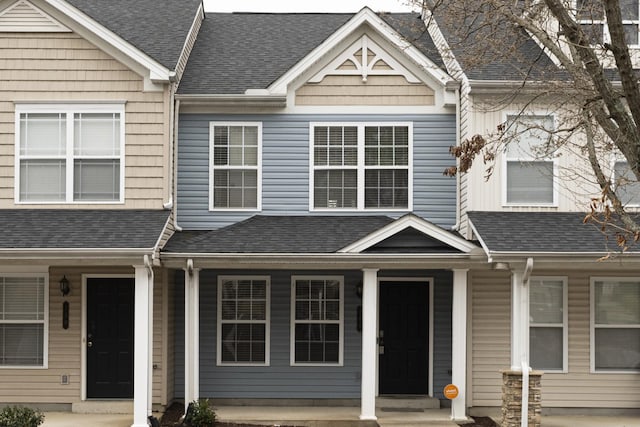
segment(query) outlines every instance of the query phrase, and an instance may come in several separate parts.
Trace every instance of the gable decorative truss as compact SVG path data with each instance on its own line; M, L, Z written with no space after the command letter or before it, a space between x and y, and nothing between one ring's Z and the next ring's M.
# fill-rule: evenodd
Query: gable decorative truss
M20 0L0 12L0 32L71 32L71 30L43 11L32 4L25 0Z
M446 104L456 103L452 86L457 87L457 82L450 76L439 68L415 46L405 39L369 8L365 7L350 20L272 84L265 92L272 95L286 95L289 84L320 61L329 52L360 27L366 24L372 28L394 47L425 72L431 80L438 83L445 88ZM420 82L417 78L383 49L368 37L363 36L340 56L333 61L320 72L312 77L311 83L321 81L324 76L335 73L360 75L366 80L367 75L383 74L404 75L410 83ZM360 56L359 51L362 51L362 60Z
M480 248L464 239L433 224L413 214L407 214L397 220L340 250L339 253L360 253L391 237L408 228L412 228L436 240L461 252L468 254Z
M419 79L391 56L382 48L367 36L365 34L362 38L353 44L324 68L323 70L312 77L308 82L315 83L319 83L328 75L357 75L362 77L362 81L367 82L368 75L402 75L410 83L420 83Z

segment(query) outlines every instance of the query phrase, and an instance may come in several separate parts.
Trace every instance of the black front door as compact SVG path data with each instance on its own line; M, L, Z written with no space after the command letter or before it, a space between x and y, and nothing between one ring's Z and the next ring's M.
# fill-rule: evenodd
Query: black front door
M134 278L88 278L87 283L87 335L86 339L87 387L87 398L133 398L133 390L134 288Z
M379 381L379 388L380 394L411 394L426 395L428 391L429 312L429 288L427 283L417 282L381 282L380 289L380 309L379 326L380 330Z

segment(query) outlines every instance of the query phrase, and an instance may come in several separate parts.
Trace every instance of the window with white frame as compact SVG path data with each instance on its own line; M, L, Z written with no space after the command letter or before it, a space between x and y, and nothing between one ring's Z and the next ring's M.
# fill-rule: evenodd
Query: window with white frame
M592 278L591 284L592 314L591 318L592 356L591 364L594 371L640 371L640 278Z
M590 40L592 44L600 44L610 42L609 30L606 23L606 19L603 2L594 0L576 0L576 17L583 30ZM628 45L638 45L638 34L640 23L640 15L639 0L622 0L620 4L623 28L625 34L625 38Z
M260 175L262 127L261 123L226 123L210 122L210 209L256 210L260 209Z
M16 201L25 203L122 202L124 161L124 105L46 105L16 105L16 168L17 172Z
M292 279L292 329L291 364L296 365L341 365L343 358L343 277L294 277Z
M567 279L552 277L531 277L529 291L530 303L530 341L529 345L530 359L530 365L535 369L550 371L566 371L567 355Z
M627 161L615 161L614 166L614 171L613 181L616 194L622 203L628 206L636 206L640 205L640 182L635 177L635 176L628 166Z
M505 152L505 203L519 205L555 205L554 175L555 162L552 156L553 147L549 144L550 138L549 132L553 130L554 122L553 116L511 115L507 117L507 124L509 139Z
M269 324L270 302L270 280L268 276L252 277L228 276L220 276L218 280L218 342L217 363L223 365L269 365Z
M310 128L312 146L311 153L312 174L311 179L311 209L390 210L402 210L411 209L411 169L412 125L407 123L355 124L348 123L336 124L312 123Z
M47 305L46 276L18 276L6 275L0 277L0 367L46 367Z

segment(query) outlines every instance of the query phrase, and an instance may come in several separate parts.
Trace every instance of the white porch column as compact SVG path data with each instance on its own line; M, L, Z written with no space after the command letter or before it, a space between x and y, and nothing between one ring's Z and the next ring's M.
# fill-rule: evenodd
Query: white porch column
M185 412L189 403L199 399L199 273L200 269L194 269L192 260L189 260L187 268L185 270L185 377Z
M377 368L378 353L377 348L377 322L378 298L377 273L378 269L374 269L364 268L363 273L362 308L362 362L361 385L361 409L360 420L376 420L375 408Z
M468 269L453 269L453 292L452 315L452 382L458 389L458 396L451 401L451 418L455 421L462 421L467 420L466 413L466 383L467 351L466 347L467 339L467 281Z
M511 301L511 370L521 371L523 362L529 367L529 288L528 284L530 275L533 265L533 261L530 257L523 272L513 270L511 278L511 292L512 290Z
M134 410L132 427L148 427L147 418L151 413L151 382L153 323L153 284L152 273L145 265L135 265L135 269L134 344Z

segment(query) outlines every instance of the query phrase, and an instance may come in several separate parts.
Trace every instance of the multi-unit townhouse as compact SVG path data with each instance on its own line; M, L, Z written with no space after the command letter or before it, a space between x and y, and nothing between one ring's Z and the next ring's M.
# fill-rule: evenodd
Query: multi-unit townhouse
M158 261L159 248L170 234L171 176L171 152L173 137L173 96L204 13L200 0L170 1L10 1L0 1L0 220L4 231L0 244L0 400L4 403L34 403L45 409L88 410L87 401L128 399L123 410L134 413L134 426L146 425L152 401L165 406L170 398L168 367L172 362L165 330L168 293ZM117 402L103 407L117 409Z
M152 405L160 410L173 401L213 397L217 402L288 401L358 405L361 420L376 419L376 400L387 395L423 396L425 404L440 405L445 384L457 384L460 394L451 402L455 419L501 405L501 369L529 367L544 370L543 395L545 408L638 408L636 329L637 305L627 309L623 301L637 301L638 269L632 251L614 262L595 261L610 250L596 228L581 224L583 205L558 184L559 176L543 173L524 179L526 159L499 154L492 179L485 183L482 165L455 179L442 173L455 163L448 147L510 119L529 101L525 97L498 111L479 108L521 77L511 70L533 62L556 66L530 38L521 44L520 64L499 61L478 71L466 67L464 52L451 49L437 19L424 20L417 14L377 14L366 8L355 14L204 14L200 2L19 0L0 2L0 72L2 132L0 136L0 219L6 234L0 246L1 312L0 401L82 411L124 400L136 427L144 426ZM530 119L554 122L545 106L538 102ZM566 156L537 162L548 169L575 161Z

